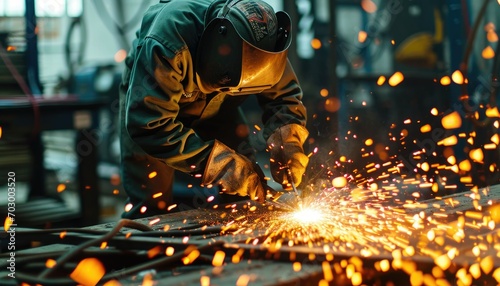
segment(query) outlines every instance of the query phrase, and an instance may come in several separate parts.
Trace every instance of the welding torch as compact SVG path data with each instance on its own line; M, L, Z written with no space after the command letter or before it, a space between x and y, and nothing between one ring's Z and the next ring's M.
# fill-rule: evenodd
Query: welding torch
M297 189L291 172L291 168L287 166L285 169L286 169L286 173L287 179L297 200L299 207L302 208L302 198L299 193Z

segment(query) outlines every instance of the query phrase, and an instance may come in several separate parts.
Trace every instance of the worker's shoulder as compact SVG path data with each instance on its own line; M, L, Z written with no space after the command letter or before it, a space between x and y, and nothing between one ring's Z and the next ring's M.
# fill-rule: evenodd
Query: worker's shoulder
M191 45L196 45L199 35L204 27L204 19L207 9L214 0L172 0L168 1L163 1L150 7L145 13L141 27L141 37L143 40L152 39L156 40L170 49L175 53Z
M204 20L205 14L208 8L214 0L170 0L168 1L163 1L152 6L145 14L145 18L150 18L154 19L153 25L191 25L197 22L203 22ZM216 3L219 0L215 0Z

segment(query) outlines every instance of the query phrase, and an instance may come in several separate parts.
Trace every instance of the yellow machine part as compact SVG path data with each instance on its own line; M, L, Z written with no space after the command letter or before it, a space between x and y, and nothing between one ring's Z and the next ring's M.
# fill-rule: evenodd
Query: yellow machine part
M437 60L437 56L433 49L434 44L441 43L443 39L443 24L441 16L438 10L434 9L435 27L435 35L425 32L413 34L400 44L395 53L395 57L396 61L407 64L431 68L436 66Z

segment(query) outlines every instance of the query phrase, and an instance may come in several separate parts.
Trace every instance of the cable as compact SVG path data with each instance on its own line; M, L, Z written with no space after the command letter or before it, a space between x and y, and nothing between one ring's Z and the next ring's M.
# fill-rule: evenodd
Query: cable
M104 275L100 280L100 282L105 282L114 279L121 278L138 273L138 272L149 269L157 269L163 265L176 264L193 251L199 251L200 254L216 247L221 247L227 242L219 240L202 245L186 245L186 249L182 252L176 253L171 256L165 256L158 259L149 261L135 266L123 269ZM19 282L31 283L45 285L71 285L75 283L75 281L69 278L54 278L40 277L41 275L37 277L22 273L16 272L16 280Z
M484 0L476 18L473 25L472 30L467 39L467 41L463 59L461 64L460 69L464 77L467 78L468 64L472 51L473 43L475 39L481 22L487 10L488 5L490 0ZM487 118L481 121L470 115L475 111L468 102L469 97L467 88L469 83L465 82L461 86L461 93L459 98L463 105L467 113L469 113L469 117L476 126L485 127L491 120L491 118Z
M72 20L66 35L64 47L65 56L65 60L69 70L69 77L72 78L75 72L75 67L82 64L86 46L87 40L87 31L84 22L83 18L81 16L73 19ZM71 43L71 37L76 27L80 26L79 27L81 32L80 46L76 60L74 63L71 59L72 50Z
M33 108L34 124L32 135L37 136L40 132L40 123L39 121L40 115L38 103L36 101L30 88L24 78L14 66L12 62L5 52L5 48L0 42L0 56L17 83L24 93L30 102Z
M104 235L95 239L86 242L80 245L68 252L64 255L57 259L56 263L53 268L48 268L40 274L37 278L41 279L46 278L52 274L63 265L70 259L83 250L88 247L96 245L108 240L118 233L121 228L126 227L132 228L145 231L153 230L149 226L127 219L121 219L113 229Z
M203 226L192 229L173 229L165 231L161 231L155 230L145 231L133 234L133 236L146 237L171 237L178 236L195 235L199 235L215 233L219 233L223 230L223 226ZM43 234L53 234L57 233L66 232L66 236L70 236L72 232L75 233L97 235L102 235L108 233L108 231L104 230L87 229L69 228L61 228L55 229L18 230L15 235L22 236L32 236L36 235L39 236ZM122 235L124 234L118 233L115 235ZM224 230L228 230L225 227Z

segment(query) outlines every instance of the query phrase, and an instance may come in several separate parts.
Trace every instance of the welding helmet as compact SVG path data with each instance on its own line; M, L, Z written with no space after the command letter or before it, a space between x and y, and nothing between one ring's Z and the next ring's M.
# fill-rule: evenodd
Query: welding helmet
M287 51L291 42L291 21L289 15L282 11L275 13L272 7L263 1L255 0L232 0L225 3L214 19L206 21L206 25L201 37L197 50L196 61L196 77L200 90L205 93L210 93L215 91L240 94L259 93L275 85L281 78L285 70L287 59Z

